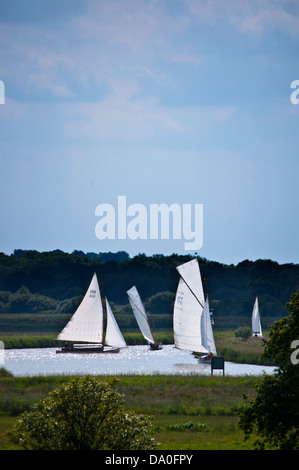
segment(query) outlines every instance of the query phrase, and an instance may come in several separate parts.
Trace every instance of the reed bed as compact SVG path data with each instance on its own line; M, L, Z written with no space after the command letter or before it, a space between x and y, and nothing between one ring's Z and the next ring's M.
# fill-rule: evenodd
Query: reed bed
M240 406L244 392L249 397L254 396L258 378L251 377L195 376L172 376L156 375L150 376L128 375L117 377L116 387L124 395L126 408L136 412L151 415L155 429L155 437L161 444L160 449L178 450L187 449L222 449L251 448L250 442L246 443L237 425L236 409ZM63 376L13 377L0 370L0 449L7 449L12 447L5 437L5 431L9 423L13 424L20 413L29 409L34 403L43 398L52 390L61 384L69 381L71 377ZM104 376L99 376L98 380L111 380Z

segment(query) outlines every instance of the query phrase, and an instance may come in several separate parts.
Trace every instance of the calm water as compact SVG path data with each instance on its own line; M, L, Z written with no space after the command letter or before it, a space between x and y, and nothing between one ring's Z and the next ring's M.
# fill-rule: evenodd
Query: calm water
M56 354L56 348L14 349L4 351L4 362L3 367L16 376L57 375L73 375L88 374L97 375L146 374L172 374L185 375L189 374L210 375L211 371L210 365L198 363L197 359L189 352L175 349L173 345L165 345L161 351L150 351L149 346L130 346L122 350L117 354ZM225 362L225 375L235 376L242 375L251 375L256 376L265 373L270 374L274 372L275 367L231 363L233 362ZM214 371L215 375L222 374L222 370Z

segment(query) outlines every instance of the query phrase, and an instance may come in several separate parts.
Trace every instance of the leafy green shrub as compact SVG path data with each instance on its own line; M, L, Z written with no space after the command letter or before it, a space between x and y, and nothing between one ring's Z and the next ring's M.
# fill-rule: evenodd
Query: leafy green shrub
M208 427L206 424L190 422L186 422L188 423L183 423L171 425L167 426L167 430L174 431L183 432L188 431L193 432L197 432L208 431Z
M2 378L13 377L13 373L12 375L8 370L3 367L1 367L0 370L0 378Z
M96 378L91 376L83 376L74 379L49 393L48 397L35 404L31 410L20 415L16 424L8 435L13 442L29 450L147 450L154 449L156 445L152 436L152 427L149 416L135 414L124 410L124 404L123 395L117 392L114 385L116 381L100 381Z
M251 334L251 328L247 326L240 326L235 332L235 336L236 338L240 338L244 340L244 341L250 338Z

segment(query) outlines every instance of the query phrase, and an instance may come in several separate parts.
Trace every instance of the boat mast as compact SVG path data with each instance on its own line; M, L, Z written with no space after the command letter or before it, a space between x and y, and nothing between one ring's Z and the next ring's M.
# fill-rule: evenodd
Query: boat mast
M105 311L107 317L106 305L104 291L104 285L102 281L101 283L101 287L102 287L100 291L101 295L101 299L103 311L102 322L102 334L101 343L103 346L104 348L104 334L105 328L104 330L105 324L104 325Z
M204 307L204 306L200 300L198 298L194 292L191 288L189 284L186 281L183 276L182 276L179 272L180 276L185 283L188 287L190 291L201 306L203 309ZM176 269L178 270L177 266Z
M208 297L208 285L206 277L204 277L203 280L203 284L205 299Z

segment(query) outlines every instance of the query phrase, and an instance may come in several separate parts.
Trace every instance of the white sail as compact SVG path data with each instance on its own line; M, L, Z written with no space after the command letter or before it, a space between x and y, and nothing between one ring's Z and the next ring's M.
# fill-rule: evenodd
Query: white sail
M78 341L94 343L103 343L103 310L100 291L96 274L95 273L87 291L81 303L72 317L65 327L57 337L58 340L74 341Z
M257 336L262 337L262 332L260 318L258 302L258 298L256 297L253 309L252 316L252 332L253 336Z
M173 324L175 345L177 348L196 352L208 353L209 351L204 347L202 339L201 318L203 313L204 301L204 295L199 267L197 259L176 267L181 277L180 277L175 300L174 307Z
M202 316L201 318L202 338L203 345L209 352L215 354L213 355L217 355L215 343L213 333L210 314L209 301L207 296L205 303Z
M181 265L176 268L180 275L183 279L191 291L202 308L203 310L204 306L205 300L202 282L198 261L196 258L192 260Z
M127 346L125 341L114 316L108 301L106 297L106 299L107 323L107 324L105 340L105 344L110 346L122 348Z
M152 334L149 324L147 315L144 307L136 287L134 286L127 291L129 301L139 327L145 339L150 343L155 344L155 341Z

